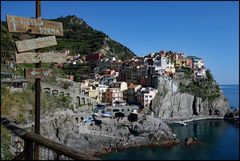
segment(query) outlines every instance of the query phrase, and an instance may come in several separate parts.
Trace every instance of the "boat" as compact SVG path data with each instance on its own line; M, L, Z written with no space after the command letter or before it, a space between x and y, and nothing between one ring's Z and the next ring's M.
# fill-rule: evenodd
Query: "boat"
M111 112L105 112L100 115L103 117L112 117L112 116Z
M183 126L187 126L187 124L185 122L181 121L178 122L178 123Z

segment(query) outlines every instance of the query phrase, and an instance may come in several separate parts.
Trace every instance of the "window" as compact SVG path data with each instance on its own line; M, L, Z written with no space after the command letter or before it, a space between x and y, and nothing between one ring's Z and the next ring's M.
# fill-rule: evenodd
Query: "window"
M119 109L114 109L113 112L119 112Z

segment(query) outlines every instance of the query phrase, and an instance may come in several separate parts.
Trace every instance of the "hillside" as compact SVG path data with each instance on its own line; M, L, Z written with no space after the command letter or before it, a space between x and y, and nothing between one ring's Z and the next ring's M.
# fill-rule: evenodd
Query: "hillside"
M136 55L129 49L125 46L116 41L112 40L109 36L102 32L94 29L90 26L83 20L73 15L71 16L62 17L55 19L51 19L51 21L57 21L63 23L64 33L64 37L57 37L57 41L58 45L51 47L40 49L43 51L47 51L54 50L59 51L70 50L71 55L78 55L76 54L85 55L100 51L108 57L112 57L113 56L122 60L131 58ZM13 33L9 34L6 26L6 22L1 22L1 51L5 52L4 56L11 56L15 52L14 41L19 40L34 38L35 35L22 34L18 33Z

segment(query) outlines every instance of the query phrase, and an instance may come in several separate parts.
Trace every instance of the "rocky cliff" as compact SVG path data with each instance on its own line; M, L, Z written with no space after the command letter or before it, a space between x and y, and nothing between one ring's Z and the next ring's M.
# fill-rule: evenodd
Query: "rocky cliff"
M153 106L151 112L153 112L156 117L159 117L163 119L180 118L189 118L195 116L223 116L230 111L230 108L227 100L223 94L222 92L221 92L219 97L213 100L204 99L193 95L192 94L177 92L175 93L171 91L169 91L164 94L160 92L158 93L154 99L152 104Z
M231 111L227 99L224 95L218 84L214 79L209 69L206 69L206 78L193 78L192 72L184 71L182 74L176 73L176 77L170 81L178 87L175 91L171 89L168 81L162 81L159 83L158 92L152 102L152 108L148 110L149 113L153 112L155 117L159 117L163 119L175 119L180 118L185 119L193 117L212 116L223 116Z

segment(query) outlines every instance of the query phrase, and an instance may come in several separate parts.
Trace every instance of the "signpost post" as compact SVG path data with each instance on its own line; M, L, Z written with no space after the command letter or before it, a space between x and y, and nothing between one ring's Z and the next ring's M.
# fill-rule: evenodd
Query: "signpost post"
M40 134L40 95L41 97L40 92L41 88L40 87L40 80L41 80L40 78L36 78L35 81L35 132L36 134ZM41 19L41 4L40 0L36 0L36 17L37 19ZM34 145L34 158L35 160L39 160L39 145L35 144ZM41 66L41 62L40 62L38 63L37 63L35 67L38 68L42 67ZM40 51L36 50L37 53Z
M55 45L57 44L55 36L42 37L36 36L36 38L27 40L19 41L15 41L18 52L24 52L22 53L16 53L16 63L36 63L36 68L32 69L25 69L25 74L26 78L35 78L35 127L34 131L36 134L40 134L40 92L41 90L40 85L40 79L51 75L51 70L39 68L41 67L41 62L47 63L58 62L66 62L66 54L52 53L39 53L39 48L41 48ZM40 0L36 0L36 19L31 18L27 18L16 16L7 15L7 23L9 32L16 32L32 34L45 35L52 35L63 36L63 26L61 22L57 22L51 21L41 20L41 5ZM34 160L39 160L39 145L34 144ZM25 52L23 51L35 50L35 52Z

